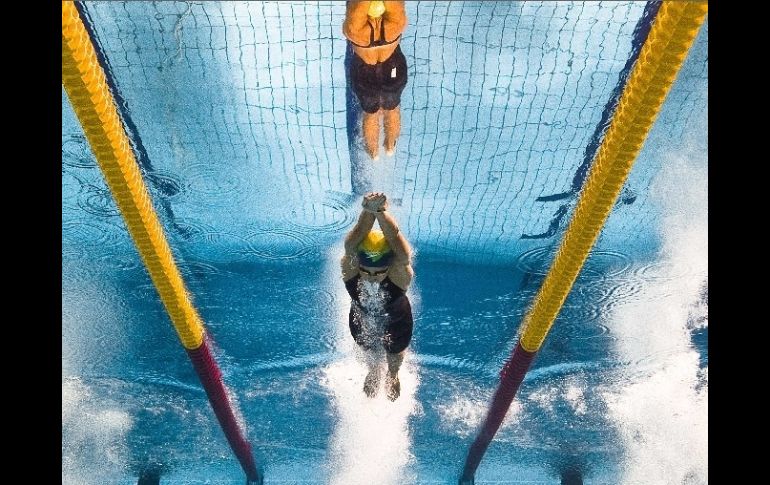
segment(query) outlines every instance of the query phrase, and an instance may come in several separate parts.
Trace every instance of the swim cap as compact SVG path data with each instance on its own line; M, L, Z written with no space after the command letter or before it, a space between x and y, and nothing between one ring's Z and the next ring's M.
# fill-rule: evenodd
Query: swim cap
M376 18L381 16L385 11L385 6L383 1L371 1L367 14L369 17Z
M360 265L371 267L383 267L389 265L393 257L393 253L382 231L378 230L371 230L363 241L358 246L358 257Z

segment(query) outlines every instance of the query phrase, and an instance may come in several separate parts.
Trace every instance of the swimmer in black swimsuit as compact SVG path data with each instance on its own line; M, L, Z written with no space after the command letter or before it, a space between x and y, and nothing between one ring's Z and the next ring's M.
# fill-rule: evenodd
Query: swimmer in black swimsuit
M349 317L349 328L356 343L367 352L369 371L364 382L364 392L372 398L378 391L382 370L378 355L384 353L387 361L386 390L388 399L395 400L400 394L399 369L412 336L413 324L412 310L406 291L414 275L411 265L411 249L392 216L387 210L387 199L383 193L370 193L363 197L363 209L356 224L345 238L345 254L341 260L342 275L347 290L352 299ZM372 230L375 219L382 231Z
M387 155L393 156L397 139L400 134L400 108L401 94L407 82L407 69L406 60L399 46L402 33L406 26L407 22L403 1L349 1L347 5L346 17L343 27L343 32L350 42L354 52L349 75L353 89L363 109L362 130L366 150L375 161L379 158L380 119L383 120L385 134L384 145Z

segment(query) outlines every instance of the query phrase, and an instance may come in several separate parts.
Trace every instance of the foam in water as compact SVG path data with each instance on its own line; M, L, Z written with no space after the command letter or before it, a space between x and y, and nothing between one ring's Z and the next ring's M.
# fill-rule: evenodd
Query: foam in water
M62 387L62 485L94 485L111 482L117 478L117 474L125 465L123 457L127 456L126 447L126 435L133 423L129 414L106 403L94 399L94 394L89 387L78 378L72 378L63 380Z
M554 405L556 400L559 395L561 390L555 386L544 385L530 393L528 397L529 400L537 403L540 408L551 413L554 413Z
M694 349L691 340L692 320L700 327L708 327L702 295L708 272L707 247L707 165L693 154L705 151L690 149L678 154L670 154L653 184L651 196L658 200L665 215L662 222L663 246L655 272L634 301L625 302L617 307L611 318L612 331L617 337L617 350L628 365L624 371L627 375L605 396L611 416L619 430L625 454L621 479L624 485L649 484L702 484L708 482L708 441L707 433L708 395L707 368L700 370L698 352ZM701 313L694 320L692 310Z
M118 301L87 298L83 295L101 295L104 289L85 278L63 281L63 296L66 288L69 297L62 297L62 483L68 485L97 485L114 482L126 466L127 448L126 438L133 425L132 417L121 404L104 397L103 391L77 377L92 371L88 366L99 359L99 348L92 343L101 336L96 322L107 326L110 322L105 322L110 316L120 320L123 310ZM121 326L110 326L113 342L120 343L125 337ZM71 274L76 270L63 266L63 272ZM100 315L108 315L100 321Z
M586 414L587 410L584 393L585 387L575 382L569 382L564 393L563 397L569 404L573 412L577 415L582 415Z
M454 395L445 403L436 403L435 407L441 418L441 427L450 430L460 437L475 437L489 409L489 399L480 399L470 398L463 394ZM500 427L501 431L507 429L519 420L522 410L522 405L518 400L514 400L511 404ZM467 392L478 396L478 393Z

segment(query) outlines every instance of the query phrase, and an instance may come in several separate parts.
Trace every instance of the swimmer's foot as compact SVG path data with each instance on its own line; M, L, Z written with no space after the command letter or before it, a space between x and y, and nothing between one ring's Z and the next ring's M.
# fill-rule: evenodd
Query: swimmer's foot
M389 400L394 401L400 396L400 382L398 376L392 377L389 372L386 379L387 387L387 393L386 395Z
M371 369L367 375L365 379L363 390L368 397L374 397L377 395L379 388L380 374L378 369Z
M373 161L378 161L380 157L379 154L379 146L378 148L375 144L374 146L368 146L366 147L366 151L370 157Z
M380 159L380 152L378 151L371 151L367 150L366 152L368 153L370 158L376 162L376 161Z
M395 153L395 143L394 143L390 146L389 147L387 143L384 148L385 148L386 155L389 157L393 157Z

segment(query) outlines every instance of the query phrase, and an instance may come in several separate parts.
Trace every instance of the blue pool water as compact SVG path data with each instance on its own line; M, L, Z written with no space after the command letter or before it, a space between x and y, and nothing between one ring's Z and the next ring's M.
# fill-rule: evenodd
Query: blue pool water
M410 80L402 98L403 128L395 157L361 168L347 141L342 3L87 2L85 8L130 122L142 170L187 286L204 321L266 483L399 484L455 483L497 383L497 373L514 346L520 322L546 273L578 194L570 192L584 162L585 152L632 50L633 33L645 9L645 2L497 2L408 2L410 24L401 45L410 65ZM707 50L708 30L705 23L598 241L476 474L478 484L558 484L561 470L579 468L587 484L700 484L708 482ZM245 480L124 226L66 96L62 90L62 482L69 484L135 484L142 468L158 467L163 484L242 484ZM393 213L416 251L411 292L416 330L402 372L402 396L395 402L366 398L361 390L366 372L347 329L348 298L338 271L342 239L357 218L361 197L354 189L356 176L389 195Z

